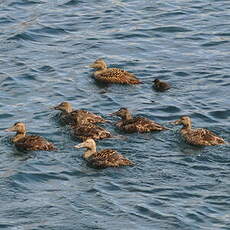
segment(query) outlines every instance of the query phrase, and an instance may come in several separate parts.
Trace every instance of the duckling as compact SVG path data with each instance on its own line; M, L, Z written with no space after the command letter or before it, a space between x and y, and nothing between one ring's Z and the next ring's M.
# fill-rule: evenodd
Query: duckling
M183 126L180 131L180 132L182 136L189 144L201 146L211 146L225 144L225 142L223 138L217 136L217 135L210 131L204 128L192 129L192 123L190 117L186 116L182 116L180 119L173 122L172 123L176 125L183 125Z
M112 167L127 166L131 166L135 164L116 151L112 149L105 149L100 151L96 151L96 144L94 140L92 139L87 139L86 141L78 145L74 146L76 148L87 148L87 151L83 154L83 158L91 165L94 167L101 168Z
M171 88L171 87L168 83L158 80L160 79L156 79L152 82L154 82L154 87L157 91L161 91L162 92L167 90Z
M26 127L24 123L22 122L16 122L12 127L5 130L5 131L10 132L16 132L16 135L12 138L12 142L14 143L16 147L20 149L29 151L32 150L45 150L47 151L52 150L56 150L56 149L53 144L49 142L44 138L40 136L32 135L26 135Z
M71 132L73 136L79 139L84 140L91 138L96 140L99 139L111 138L112 136L110 132L103 128L91 123L87 121L87 118L80 116L78 116L75 124L71 125Z
M63 102L53 108L56 110L61 110L60 121L66 124L72 124L76 123L77 117L80 116L84 116L87 120L88 122L93 123L104 123L108 121L106 120L100 116L85 110L74 110L69 102Z
M98 70L94 72L94 78L99 81L106 83L110 83L129 84L138 84L142 83L135 75L124 70L116 68L108 68L107 65L103 59L99 59L89 66L92 68L94 68Z
M169 129L165 127L164 127L157 123L147 118L141 117L135 117L133 118L131 114L127 108L122 108L115 112L110 115L115 115L120 117L123 119L116 123L116 125L119 129L124 131L128 133L140 132L141 133L149 132L154 131L160 131Z

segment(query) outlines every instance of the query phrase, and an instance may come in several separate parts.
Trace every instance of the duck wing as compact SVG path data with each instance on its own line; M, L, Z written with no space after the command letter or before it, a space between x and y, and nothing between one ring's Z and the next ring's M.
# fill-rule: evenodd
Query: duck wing
M99 167L103 168L108 167L115 167L129 165L133 165L133 162L132 162L116 151L111 149L107 149L97 152L90 157L89 159L89 163L93 165L95 167Z
M52 150L56 150L56 149L53 144L49 142L44 138L40 136L30 135L31 136L26 136L15 143L15 146L20 149L29 150L47 150L45 151Z
M87 124L77 125L71 126L72 130L74 136L80 139L85 140L89 138L96 139L100 139L109 138L112 136L110 132L105 129L94 124L89 123Z
M201 128L199 129L194 129L184 135L187 141L192 144L197 145L216 145L223 144L225 143L223 139L224 138L219 137L214 133L209 130Z
M124 131L129 132L139 132L141 133L153 131L159 131L167 129L159 124L147 118L141 117L135 117L135 118L128 120L124 122L123 123L121 127Z
M98 74L95 77L95 78L103 82L110 83L130 84L138 84L142 82L133 74L121 69L115 68L109 68Z
M80 116L85 118L88 122L93 123L105 123L106 121L105 119L100 116L85 110L75 110L70 113L71 118L73 121L77 121L77 117L79 117Z

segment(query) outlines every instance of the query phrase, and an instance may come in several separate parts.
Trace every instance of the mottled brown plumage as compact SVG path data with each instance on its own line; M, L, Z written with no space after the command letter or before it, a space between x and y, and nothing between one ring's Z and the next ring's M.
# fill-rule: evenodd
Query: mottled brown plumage
M87 139L86 141L78 145L74 146L76 148L87 148L87 151L83 154L83 158L91 165L94 167L102 168L111 167L127 166L131 166L135 164L116 151L112 149L105 149L100 151L96 151L96 144L94 140L92 139Z
M52 150L56 150L56 149L53 144L49 142L44 138L40 136L32 135L26 135L26 127L24 123L22 122L17 122L10 128L4 131L12 132L16 132L16 135L12 138L12 142L14 143L16 147L20 149L29 151L30 150L45 150L47 151Z
M98 70L94 72L94 78L99 81L106 83L110 83L127 84L138 84L142 82L133 74L121 69L115 68L107 68L107 66L104 60L103 59L99 59L89 66L92 68L94 68Z
M123 119L116 123L116 126L121 130L128 133L139 132L141 133L155 131L160 131L168 129L169 128L164 127L157 123L147 118L141 117L135 117L133 118L131 114L128 110L127 108L122 108L116 112L115 112L110 115L115 115L120 117Z
M180 119L172 123L178 125L180 124L183 125L182 130L181 128L180 132L185 141L189 143L189 144L201 146L209 146L225 144L225 142L223 138L217 136L217 135L210 131L204 128L192 129L192 125L190 117L186 116L182 116Z
M85 117L82 117L78 116L75 124L71 125L71 131L73 136L79 139L84 140L91 138L96 140L99 139L111 138L112 136L110 132L103 128L91 123L89 123Z
M79 117L80 116L85 118L88 122L93 123L103 123L108 122L100 116L85 110L74 110L69 102L63 102L58 105L59 106L54 107L54 109L59 110L61 111L60 118L61 122L65 123L66 124L75 124L78 116Z
M162 92L166 90L170 89L171 86L167 83L159 80L160 79L155 79L154 82L154 88L158 91L162 91Z

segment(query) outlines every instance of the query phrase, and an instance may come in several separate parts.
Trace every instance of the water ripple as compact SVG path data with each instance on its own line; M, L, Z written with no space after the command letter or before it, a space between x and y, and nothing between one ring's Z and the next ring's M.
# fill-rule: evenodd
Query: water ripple
M0 229L73 229L77 227L81 229L179 229L187 230L198 229L229 229L229 168L230 164L229 145L203 148L189 145L182 140L179 134L179 128L168 123L183 115L191 115L194 127L206 127L229 141L230 110L229 77L229 25L227 1L153 1L130 1L110 0L106 1L66 0L49 1L45 0L13 0L1 2L0 33L0 110L1 127L0 132L0 172L1 206ZM128 137L124 140L114 138L97 142L97 150L112 147L136 163L135 167L111 168L101 170L90 168L82 158L83 151L72 147L80 142L71 138L66 127L60 125L57 121L58 114L49 108L67 100L77 109L85 109L103 116L113 122L102 126L114 133ZM124 134L116 129L113 124L117 119L107 115L121 107L128 107L134 115L145 116L170 128L165 132L141 134ZM93 80L89 65L98 58L104 58L110 67L123 68L136 74L144 83L137 86L127 86L99 84ZM58 146L58 151L19 152L11 143L12 133L2 132L17 121L25 121L29 133L43 136ZM173 87L165 93L154 91L152 85L155 78L159 78L170 83Z

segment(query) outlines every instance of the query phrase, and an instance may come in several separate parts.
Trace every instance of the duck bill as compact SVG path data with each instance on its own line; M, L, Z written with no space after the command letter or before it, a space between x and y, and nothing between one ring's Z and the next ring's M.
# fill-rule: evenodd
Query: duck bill
M96 68L95 64L93 63L94 64L90 64L89 67L92 68Z
M172 122L169 122L174 125L178 125L181 124L181 120L180 119Z
M4 130L4 132L14 132L15 130L14 126L12 127L11 127L7 129Z
M85 143L83 143L85 142L81 143L77 145L76 145L73 147L79 149L80 148L84 148L85 147Z
M118 116L119 115L118 112L114 112L107 115L111 116Z
M59 106L50 107L53 109L56 110L60 110Z

